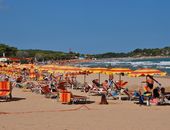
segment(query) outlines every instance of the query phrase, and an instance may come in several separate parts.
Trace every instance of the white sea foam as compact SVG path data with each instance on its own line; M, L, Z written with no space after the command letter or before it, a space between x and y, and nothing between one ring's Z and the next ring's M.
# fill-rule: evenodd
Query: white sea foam
M123 65L129 65L134 67L141 66L170 66L170 61L163 61L159 62L145 61L111 61L107 62L95 62L95 64L111 64L113 66L122 64L121 65L125 64Z
M161 64L159 65L170 65L170 61L163 61L159 63Z
M111 67L109 66L116 67L126 67L134 69L137 69L142 67L143 68L155 68L160 69L169 73L170 73L170 61L169 59L167 60L154 60L156 61L152 60L100 60L93 62L85 63L81 64L83 63L78 64L78 66L85 67Z
M157 68L162 69L170 69L170 66L157 66Z

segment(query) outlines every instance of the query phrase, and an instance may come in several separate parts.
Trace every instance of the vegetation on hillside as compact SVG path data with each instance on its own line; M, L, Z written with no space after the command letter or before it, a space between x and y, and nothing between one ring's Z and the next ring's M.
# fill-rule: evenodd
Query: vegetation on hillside
M161 48L145 49L139 49L139 48L127 53L117 53L111 52L102 54L98 54L94 55L94 57L99 58L111 58L126 57L145 57L149 56L147 57L153 56L151 57L156 56L170 56L170 47L163 47L165 48Z
M70 52L68 53L56 51L46 50L33 49L23 50L17 49L16 47L12 47L8 45L4 44L0 44L0 57L2 57L4 53L6 57L10 57L23 58L32 58L38 61L55 60L64 60L73 59L80 56L80 54L78 53Z
M111 58L128 57L141 57L146 56L144 57L151 56L170 56L170 47L159 48L147 49L139 49L139 48L127 53L120 53L110 52L102 54L94 54L96 55L88 54L82 54L73 52L69 52L69 53L57 51L45 50L34 49L25 50L21 50L15 47L12 47L6 44L0 44L0 56L3 56L4 53L6 57L26 58L30 58L34 59L38 61L56 60L65 60L77 58L81 56L82 56L90 58Z

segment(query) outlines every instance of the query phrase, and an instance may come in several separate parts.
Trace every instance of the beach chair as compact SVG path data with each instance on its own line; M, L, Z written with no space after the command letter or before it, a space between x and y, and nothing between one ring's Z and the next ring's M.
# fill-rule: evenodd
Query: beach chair
M59 96L59 100L62 104L66 104L71 103L71 92L65 91L67 90L62 90L61 92L60 90Z
M125 82L122 80L118 80L120 81L117 81L113 84L115 84L116 89L120 90L126 87L124 86L127 85L128 82L126 80Z
M71 103L76 104L83 103L87 103L87 99L89 99L85 96L77 95L75 95L70 92L66 90L62 90L61 92L60 90L59 97L59 101L63 104L67 104Z
M72 95L71 98L71 102L74 104L85 103L86 105L88 97L84 96L76 95Z
M126 88L124 87L126 86L128 82L125 81L125 82L121 80L118 81L114 82L113 81L114 85L115 85L114 90L109 91L107 96L108 100L111 96L113 99L120 99L118 100L127 99L131 100L132 99L132 95L130 91Z
M12 99L12 89L10 85L10 82L8 81L1 81L0 84L0 98L5 99L7 101L10 99Z
M131 96L127 90L123 89L122 89L118 91L117 90L113 90L109 92L108 91L107 98L108 99L117 99L121 100L125 99L130 100L132 99Z
M41 93L45 95L46 98L52 98L57 97L58 93L59 92L53 92L50 90L48 85L44 85L46 86L42 86L41 89Z
M41 94L42 90L41 85L42 87L42 84L38 82L27 82L26 86L26 90L32 90L30 91L38 94Z
M102 94L103 90L103 88L102 87L98 87L95 85L89 85L88 95L91 96L100 96Z
M80 91L83 87L83 83L82 85L81 83L77 81L72 84L72 89L80 89Z

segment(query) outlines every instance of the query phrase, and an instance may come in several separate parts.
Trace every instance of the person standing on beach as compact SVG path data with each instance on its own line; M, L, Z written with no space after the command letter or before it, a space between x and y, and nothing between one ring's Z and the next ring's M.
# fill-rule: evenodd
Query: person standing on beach
M113 74L110 74L109 77L108 84L110 89L113 89L113 78L114 80Z
M108 88L109 88L108 84L108 80L105 80L102 84L102 89L103 87L101 94L101 100L100 104L108 104L106 97L106 96L108 93Z
M149 103L149 99L150 100L152 96L152 92L154 85L154 81L153 76L147 75L146 77L146 81L142 81L142 83L146 83L146 86L144 86L143 90L144 88L144 93L141 95L140 93L139 100L140 104L143 104L144 100L144 97L147 97L148 104L147 105L151 104Z
M147 75L146 78L146 86L144 87L145 93L152 93L152 90L154 86L154 83L153 76Z

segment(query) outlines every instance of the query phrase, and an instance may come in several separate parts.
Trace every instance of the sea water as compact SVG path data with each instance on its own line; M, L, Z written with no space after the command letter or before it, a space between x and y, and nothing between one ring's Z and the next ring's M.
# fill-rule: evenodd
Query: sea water
M106 59L98 60L86 63L81 63L76 65L76 66L87 67L106 67L110 68L115 67L124 67L129 68L133 70L135 70L141 68L150 68L162 70L162 71L167 72L168 75L170 75L170 58L141 58L137 59L127 58L124 58L120 59Z

